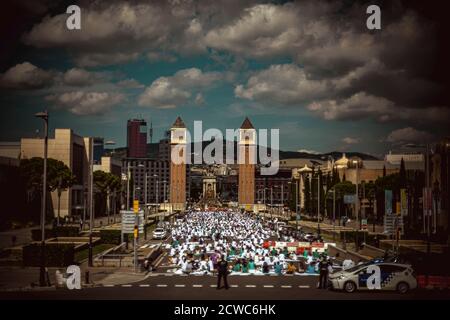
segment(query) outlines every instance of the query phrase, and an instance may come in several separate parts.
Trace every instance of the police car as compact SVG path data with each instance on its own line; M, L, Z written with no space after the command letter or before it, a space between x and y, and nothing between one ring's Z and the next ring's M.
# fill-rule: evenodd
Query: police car
M405 293L413 289L417 288L417 281L414 275L414 272L410 265L393 263L366 263L351 268L344 271L340 271L329 276L329 280L332 289L343 290L350 293L359 290L395 290L401 293ZM372 285L375 274L374 270L367 269L372 266L379 266L380 286L376 288L370 284L368 288L368 279Z

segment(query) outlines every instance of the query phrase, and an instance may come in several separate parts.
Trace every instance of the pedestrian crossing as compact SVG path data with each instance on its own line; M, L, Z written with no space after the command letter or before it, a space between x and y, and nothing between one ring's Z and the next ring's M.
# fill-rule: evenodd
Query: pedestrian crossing
M206 287L215 288L218 286L215 284L206 285L200 284L194 284L190 285L184 284L170 284L172 285L164 284L122 284L118 285L112 284L103 284L102 287L107 288L121 287L124 288L201 288ZM291 285L261 285L249 284L241 285L233 284L229 286L232 288L240 288L238 287L247 288L263 288L267 289L272 288L295 289L308 289L312 287L308 285L297 285L299 286Z

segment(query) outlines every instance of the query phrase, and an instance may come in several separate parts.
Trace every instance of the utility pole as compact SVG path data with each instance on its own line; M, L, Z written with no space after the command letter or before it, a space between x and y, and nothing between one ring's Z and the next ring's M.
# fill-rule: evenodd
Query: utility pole
M317 201L317 216L318 230L318 234L320 237L320 181L321 183L320 178L318 173L317 178L318 182L317 183L318 187L317 194L318 203Z
M335 241L335 199L336 201L335 196L335 188L333 185L333 241Z
M299 181L295 180L295 190L296 194L295 203L296 221L296 231L298 231L298 219L299 221L298 212L298 192L299 194L298 189L298 182Z
M144 203L145 201L144 214L144 240L147 240L147 232L146 228L147 218L148 194L147 196L148 188L148 174L149 173L145 172L145 183L144 187L145 191L144 198L145 198Z
M127 163L127 203L126 208L129 212L130 208L130 202L129 198L130 194L130 181L131 177L130 168L130 161L128 158Z

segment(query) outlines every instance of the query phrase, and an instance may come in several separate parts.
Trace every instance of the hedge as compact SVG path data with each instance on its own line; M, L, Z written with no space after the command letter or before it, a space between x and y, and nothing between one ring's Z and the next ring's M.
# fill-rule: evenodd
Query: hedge
M69 265L74 264L74 254L75 252L73 244L45 244L45 266L50 267L65 267ZM41 260L41 244L30 244L23 247L23 265L26 266L34 266L32 267L40 266Z
M100 234L101 242L107 244L120 244L121 242L121 230L117 230L105 229L104 230L100 230ZM131 241L133 240L133 235L131 234L124 234L124 241L126 241L126 237L128 236L128 240Z
M51 229L45 229L45 238L47 239L57 237L77 237L79 234L80 228L77 226L58 226ZM32 236L32 240L35 241L41 241L41 229L33 229L31 230Z

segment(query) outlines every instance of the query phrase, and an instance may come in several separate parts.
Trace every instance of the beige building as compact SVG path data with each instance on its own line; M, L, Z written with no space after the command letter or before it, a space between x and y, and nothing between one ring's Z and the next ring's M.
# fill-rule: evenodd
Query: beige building
M239 170L238 199L239 207L244 209L247 211L254 211L255 197L255 174L256 152L256 131L248 118L246 118L240 128L239 133Z
M170 200L172 211L181 211L185 209L186 205L186 151L187 137L186 126L180 117L178 117L170 129L171 135L171 141L170 139L171 147L170 172Z
M70 188L62 192L60 201L60 217L71 215L82 215L84 208L84 189L87 185L89 168L89 161L91 138L76 135L71 129L55 129L54 138L48 138L48 158L52 158L64 162L72 172L76 180L75 184ZM35 157L44 157L44 139L40 138L21 138L20 159L29 159ZM55 216L57 216L57 203L58 199L56 190L51 194L52 200L48 207L53 211Z

